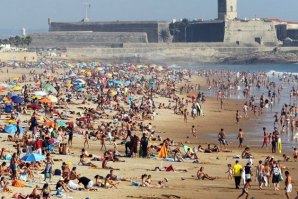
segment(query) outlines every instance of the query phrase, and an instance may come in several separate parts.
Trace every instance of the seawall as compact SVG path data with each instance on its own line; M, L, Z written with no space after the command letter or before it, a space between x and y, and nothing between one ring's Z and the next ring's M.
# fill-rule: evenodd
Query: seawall
M68 48L66 54L66 59L81 60L95 60L105 62L117 63L122 62L158 63L175 64L206 63L246 63L267 62L271 63L276 62L284 63L289 62L298 62L298 47L290 47L284 48L253 46L239 46L225 45L227 46L220 45L216 46L216 43L204 45L199 43L193 43L189 44L145 44L124 44L122 48Z

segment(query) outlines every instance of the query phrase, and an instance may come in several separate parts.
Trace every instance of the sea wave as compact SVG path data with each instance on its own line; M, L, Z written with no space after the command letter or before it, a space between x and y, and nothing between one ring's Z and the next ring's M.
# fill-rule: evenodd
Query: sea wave
M271 70L265 74L269 75L267 76L277 76L280 75L278 76L289 75L298 75L298 73L294 72L289 72L279 71Z

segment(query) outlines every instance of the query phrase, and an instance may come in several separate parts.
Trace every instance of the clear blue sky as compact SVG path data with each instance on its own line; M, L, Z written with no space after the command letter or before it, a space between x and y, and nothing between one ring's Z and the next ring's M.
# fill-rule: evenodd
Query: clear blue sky
M193 19L197 18L208 19L212 19L217 17L217 0L1 0L0 23L0 29L19 29L23 27L31 29L47 29L47 18L49 17L54 21L80 21L84 16L84 2L91 2L90 17L93 21L106 20L167 20L185 18ZM242 18L252 18L256 15L257 17L280 18L293 21L298 21L298 0L238 0L238 15Z

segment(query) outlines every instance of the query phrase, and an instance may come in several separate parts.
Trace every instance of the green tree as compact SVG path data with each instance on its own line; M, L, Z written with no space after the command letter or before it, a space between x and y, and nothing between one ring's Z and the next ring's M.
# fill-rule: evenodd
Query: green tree
M24 42L29 48L30 43L31 45L32 40L33 39L29 36L26 36Z
M21 37L19 36L15 36L13 42L13 44L17 47L21 45Z
M169 39L170 38L170 34L168 30L164 29L160 31L159 34L160 39L164 42L167 42Z

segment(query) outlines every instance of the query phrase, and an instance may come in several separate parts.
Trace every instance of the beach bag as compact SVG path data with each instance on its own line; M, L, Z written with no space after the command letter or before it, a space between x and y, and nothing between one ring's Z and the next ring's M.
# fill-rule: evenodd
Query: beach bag
M56 176L61 176L62 173L60 169L55 169L54 174Z

